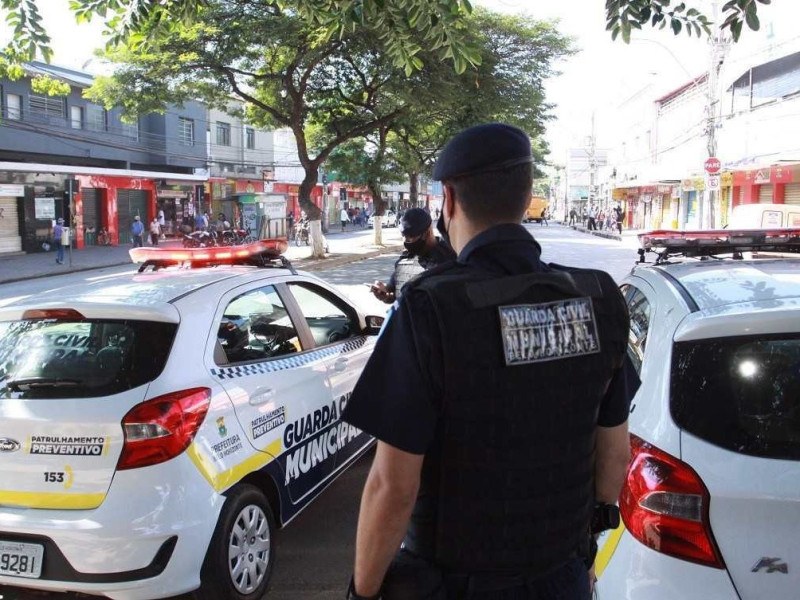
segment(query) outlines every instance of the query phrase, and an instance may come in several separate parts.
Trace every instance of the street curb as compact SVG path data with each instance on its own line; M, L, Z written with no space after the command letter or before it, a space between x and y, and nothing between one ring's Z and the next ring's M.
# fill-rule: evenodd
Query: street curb
M345 265L350 263L377 257L385 254L403 251L403 245L393 245L363 254L346 254L332 255L324 259L301 259L292 262L293 267L297 270L310 271L308 272L320 271ZM128 261L93 266L75 267L55 273L43 273L14 278L0 280L0 284L13 283L55 276L129 265L133 266L135 263Z
M607 239L611 239L619 241L622 241L622 236L612 233L610 234L604 231L591 231L583 227L579 227L575 225L564 225L579 232L594 235L598 237L602 237Z

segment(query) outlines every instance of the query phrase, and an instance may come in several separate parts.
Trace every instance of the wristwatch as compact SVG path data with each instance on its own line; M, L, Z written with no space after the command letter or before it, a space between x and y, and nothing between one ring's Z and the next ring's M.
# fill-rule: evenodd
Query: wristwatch
M348 587L346 599L349 600L380 600L380 591L377 595L369 596L361 596L356 593L354 583L354 579L352 576Z

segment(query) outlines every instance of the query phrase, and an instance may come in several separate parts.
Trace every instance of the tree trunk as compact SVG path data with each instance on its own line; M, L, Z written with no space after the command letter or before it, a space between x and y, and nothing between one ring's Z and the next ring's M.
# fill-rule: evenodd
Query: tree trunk
M372 196L373 202L375 219L374 220L374 241L377 246L382 246L382 217L385 213L386 209L386 203L382 196L381 188L379 182L374 180L372 180L367 182L367 186Z
M410 185L410 197L411 207L418 208L419 182L419 173L414 171L408 173Z
M311 200L311 193L317 183L318 173L318 164L312 163L306 167L304 180L299 187L299 195L298 200L301 207L306 213L309 221L310 231L310 240L312 251L311 258L324 258L325 254L325 240L322 234L321 227L321 209Z

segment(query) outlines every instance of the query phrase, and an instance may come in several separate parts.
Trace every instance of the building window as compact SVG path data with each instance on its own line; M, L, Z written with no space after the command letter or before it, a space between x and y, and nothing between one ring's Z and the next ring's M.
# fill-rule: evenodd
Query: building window
M94 131L107 131L107 111L103 108L99 106L91 104L86 104L86 119L87 129Z
M29 97L29 111L32 116L65 118L65 102L63 98L54 98L30 94Z
M245 129L246 135L246 149L255 149L255 130L249 127Z
M131 138L135 140L139 140L139 124L138 120L133 123L127 123L123 121L121 123L121 131L122 135Z
M226 146L231 146L231 128L229 123L221 122L217 122L216 135L216 141L217 145Z
M5 115L8 119L17 120L21 119L22 115L22 107L21 96L16 94L6 94L6 106Z
M70 106L70 124L71 128L76 129L83 129L83 108L79 106Z
M223 162L219 162L217 163L221 172L234 172L235 170L235 166L233 163Z
M184 145L194 145L194 121L191 119L179 117L179 132L178 132L180 143Z

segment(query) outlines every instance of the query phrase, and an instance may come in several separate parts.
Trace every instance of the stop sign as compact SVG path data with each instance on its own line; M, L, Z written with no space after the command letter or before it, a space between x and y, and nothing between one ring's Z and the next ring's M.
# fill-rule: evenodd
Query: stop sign
M705 171L709 174L718 174L721 168L721 164L718 158L714 157L710 157L704 162L704 167Z

